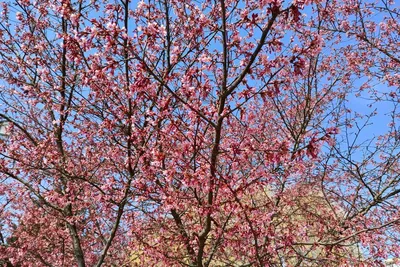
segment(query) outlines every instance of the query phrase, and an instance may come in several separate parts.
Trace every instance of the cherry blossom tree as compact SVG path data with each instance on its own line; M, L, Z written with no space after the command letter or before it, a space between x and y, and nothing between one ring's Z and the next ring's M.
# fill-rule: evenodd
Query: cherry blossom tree
M15 0L2 2L0 23L0 120L8 127L0 143L0 263L6 266L369 266L381 266L384 259L399 256L400 194L398 113L399 93L399 10L392 1L348 1L220 0L216 1L166 0L133 1L37 0ZM389 126L375 134L370 130L380 118L377 107L384 102L391 105L382 113L389 118ZM365 105L371 110L351 107Z

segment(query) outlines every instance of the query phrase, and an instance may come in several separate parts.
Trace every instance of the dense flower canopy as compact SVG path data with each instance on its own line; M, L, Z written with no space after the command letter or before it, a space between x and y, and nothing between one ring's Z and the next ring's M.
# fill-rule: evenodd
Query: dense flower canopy
M0 3L0 122L6 130L0 139L0 264L10 267L25 266L380 266L385 259L399 257L400 211L400 151L399 114L400 92L400 10L393 1L387 0L285 0L149 0L143 1L51 0L11 0Z

